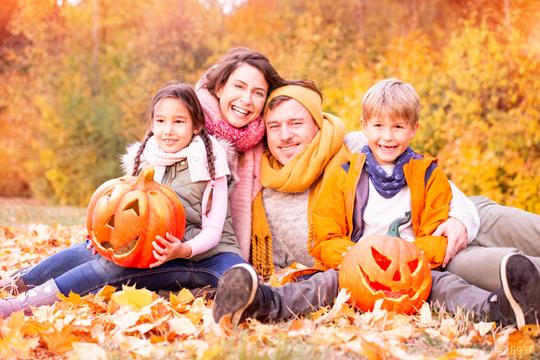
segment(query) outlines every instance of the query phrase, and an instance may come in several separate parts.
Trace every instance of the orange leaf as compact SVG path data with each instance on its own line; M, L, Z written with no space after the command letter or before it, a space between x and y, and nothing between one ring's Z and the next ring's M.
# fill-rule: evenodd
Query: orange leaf
M100 297L104 300L102 301L108 301L110 300L112 295L116 292L116 288L114 286L106 285L96 294L96 297Z
M533 339L528 334L525 327L525 329L519 330L513 332L509 335L508 344L508 355L511 357L523 358L527 358L534 353L535 349L535 343Z
M22 331L24 335L30 336L34 336L39 335L45 332L50 328L51 324L47 323L41 323L36 321L32 319L29 319L23 326Z
M67 297L60 293L59 295L58 293L58 298L62 300L64 302L68 302L74 305L80 305L83 301L80 295L70 291L69 295Z
M51 333L42 333L41 338L46 344L48 349L54 352L59 353L63 353L72 349L73 348L72 343L81 340L71 332L71 328L68 326L64 326L61 332L55 330Z

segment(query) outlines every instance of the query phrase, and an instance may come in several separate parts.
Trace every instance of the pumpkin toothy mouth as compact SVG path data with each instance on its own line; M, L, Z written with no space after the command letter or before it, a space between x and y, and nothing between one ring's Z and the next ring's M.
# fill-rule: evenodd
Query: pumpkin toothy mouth
M129 254L133 249L137 247L140 237L138 236L129 242L125 245L115 249L113 245L109 242L105 242L100 244L102 248L103 248L108 251L112 252L117 256L125 256Z
M376 281L371 281L368 276L362 268L358 266L359 271L361 272L365 281L366 286L374 293L378 292L382 292L386 298L398 299L404 296L409 296L407 297L413 298L417 292L417 291L411 288L407 288L398 290L392 290L391 288Z

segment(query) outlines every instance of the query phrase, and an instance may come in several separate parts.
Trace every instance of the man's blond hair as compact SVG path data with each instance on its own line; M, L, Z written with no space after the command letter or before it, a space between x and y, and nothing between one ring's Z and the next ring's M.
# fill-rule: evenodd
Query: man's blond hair
M420 104L419 97L413 86L398 79L394 78L390 78L379 81L366 92L362 100L362 121L366 122L374 118L400 118L408 122L409 124L414 125L418 122L420 110Z

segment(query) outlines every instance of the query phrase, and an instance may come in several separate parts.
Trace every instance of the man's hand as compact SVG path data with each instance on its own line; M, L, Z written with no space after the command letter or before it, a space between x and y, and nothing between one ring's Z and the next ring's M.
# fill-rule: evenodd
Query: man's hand
M187 258L191 256L192 252L191 246L182 242L181 240L174 236L166 232L165 238L160 236L156 236L156 241L153 241L152 244L154 249L153 254L157 262L150 264L150 268L157 267L170 260L178 258Z
M442 266L445 267L448 263L456 254L467 246L468 235L465 227L463 223L455 218L451 217L444 222L440 224L433 234L435 236L446 236L448 240L447 248L446 251Z

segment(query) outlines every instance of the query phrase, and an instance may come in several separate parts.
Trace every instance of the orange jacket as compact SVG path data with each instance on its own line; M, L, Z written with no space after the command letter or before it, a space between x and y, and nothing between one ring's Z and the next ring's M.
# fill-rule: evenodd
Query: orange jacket
M347 171L345 166L334 169L324 187L314 208L312 220L314 244L310 251L312 256L319 260L328 268L338 268L345 253L349 247L355 244L351 239L354 223L353 218L356 190L365 162L365 154L357 153L352 156ZM414 242L429 257L432 269L442 265L447 245L447 238L440 236L431 236L438 226L448 218L450 202L452 195L450 185L447 178L439 167L435 167L430 176L428 169L436 162L436 158L426 157L419 159L412 159L403 168L405 178L411 192L412 227L416 238ZM429 175L428 179L424 178Z

